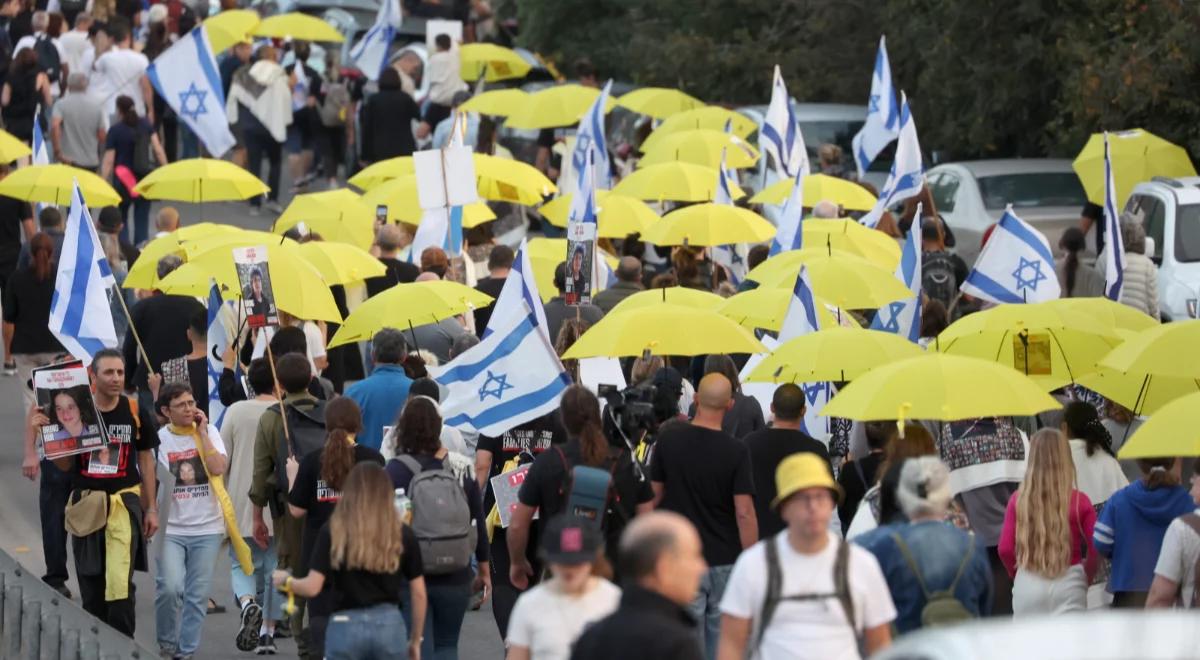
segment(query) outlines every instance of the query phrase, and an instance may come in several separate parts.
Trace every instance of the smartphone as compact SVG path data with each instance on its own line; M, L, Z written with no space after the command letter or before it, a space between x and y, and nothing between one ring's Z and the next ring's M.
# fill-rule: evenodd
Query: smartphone
M386 224L387 218L388 206L383 204L377 205L376 212L376 225L381 225Z

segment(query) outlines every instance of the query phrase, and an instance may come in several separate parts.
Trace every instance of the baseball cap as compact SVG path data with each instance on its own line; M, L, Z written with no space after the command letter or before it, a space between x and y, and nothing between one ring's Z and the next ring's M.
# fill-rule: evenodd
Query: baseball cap
M564 514L550 520L543 533L542 554L546 562L560 564L581 564L594 562L602 544L601 534L595 522L579 516Z
M842 496L841 488L834 480L829 468L824 459L811 452L800 452L787 457L779 465L776 471L777 496L770 506L777 508L782 502L795 493L805 489L821 487L830 490L834 495L835 501L840 503Z

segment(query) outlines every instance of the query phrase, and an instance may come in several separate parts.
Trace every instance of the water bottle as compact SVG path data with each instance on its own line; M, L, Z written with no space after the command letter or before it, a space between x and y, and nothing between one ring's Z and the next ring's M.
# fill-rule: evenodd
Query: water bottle
M397 512L403 521L407 524L410 519L412 505L411 500L407 495L404 488L396 488L394 492L394 505Z

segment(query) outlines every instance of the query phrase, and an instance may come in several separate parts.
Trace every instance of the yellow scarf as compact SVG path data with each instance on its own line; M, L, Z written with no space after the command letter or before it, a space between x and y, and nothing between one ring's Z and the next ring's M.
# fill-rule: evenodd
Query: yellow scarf
M141 486L137 485L123 489L109 495L108 515L104 532L106 558L105 565L105 601L109 602L126 599L129 595L128 590L131 566L131 553L129 549L133 538L133 529L128 511L123 498L125 494L140 494Z
M201 459L201 463L208 474L210 486L220 506L225 523L227 534L244 575L253 575L254 571L250 548L246 543L240 533L232 502L224 486L223 479L220 475L213 475L208 471L202 442L194 424L185 428L171 424L169 428L170 432L182 436L191 436L194 442L196 450Z

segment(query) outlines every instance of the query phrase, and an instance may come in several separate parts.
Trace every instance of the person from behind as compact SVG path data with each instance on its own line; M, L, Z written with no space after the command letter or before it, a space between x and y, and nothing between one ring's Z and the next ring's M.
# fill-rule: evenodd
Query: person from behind
M745 394L742 390L737 368L731 357L720 354L708 355L704 362L704 374L720 373L732 384L733 404L722 420L722 429L737 439L743 439L749 434L766 428L763 412L757 399Z
M1146 605L1147 609L1180 606L1190 609L1200 608L1200 592L1197 588L1197 567L1200 562L1200 509L1198 511L1185 514L1175 519L1168 527L1163 540ZM1200 458L1193 462L1189 492L1196 506L1200 507Z
M895 424L888 422L870 422L863 425L868 449L867 453L852 460L843 465L838 476L838 481L843 493L843 499L838 508L839 519L843 529L848 529L867 491L878 482L883 473L881 467L885 460L885 452L896 434Z
M436 50L429 58L427 68L430 85L428 96L429 102L423 118L425 132L431 130L450 115L455 95L459 92L467 90L467 85L462 79L460 73L461 68L459 52L449 34L442 33L435 36L434 43Z
M612 311L614 307L626 298L644 289L642 284L643 274L641 261L631 256L626 256L621 258L615 271L617 282L612 286L601 291L593 297L593 303L606 314Z
M1086 250L1086 238L1082 230L1077 227L1070 227L1063 232L1058 245L1062 255L1055 267L1063 298L1096 297L1104 295L1104 276L1093 268L1089 268L1081 262L1080 257Z
M515 260L515 255L512 249L505 245L496 245L491 250L488 257L487 266L489 275L479 280L475 287L479 291L494 298L498 298ZM482 337L490 320L494 306L494 300L491 304L474 309L475 323L475 329L478 336Z
M162 165L168 162L164 149L149 119L140 115L132 98L122 95L116 99L116 120L107 131L100 171L101 178L109 181L121 197L119 208L126 223L126 239L135 244L141 244L149 238L150 199L132 193L136 182L149 175L157 164ZM133 210L133 223L128 222L128 214L131 206ZM143 139L149 142L148 147L143 146Z
M1138 219L1127 213L1122 213L1120 227L1124 251L1125 262L1122 274L1122 285L1119 298L1120 302L1146 314L1155 319L1159 319L1158 276L1158 267L1145 253L1147 249L1145 228ZM1106 254L1102 252L1095 265L1097 271L1103 280L1106 260Z
M901 465L906 459L937 454L934 441L930 433L922 426L915 424L907 424L903 433L888 442L881 463L876 471L877 478L863 496L845 532L847 540L852 540L881 526L904 521L896 495Z
M51 121L51 139L55 161L94 172L98 171L100 164L100 146L106 139L108 120L102 109L87 93L89 80L86 72L74 71L67 78L68 93L54 104Z
M919 224L922 241L922 291L928 298L939 301L948 308L952 305L959 290L969 273L966 263L959 257L947 250L946 235L942 221L938 216L923 218Z
M562 326L567 319L579 318L590 326L594 325L602 319L604 312L593 303L572 306L567 304L565 298L565 292L567 276L567 262L560 262L554 272L554 283L558 294L544 304L544 308L549 336L556 339L559 335Z
M369 377L350 386L345 390L345 396L355 401L363 412L363 430L357 438L357 443L378 450L382 447L384 426L391 425L396 418L408 397L409 390L413 381L407 375L402 365L407 352L407 343L402 332L393 328L384 328L377 332L372 339L372 355L375 366Z

